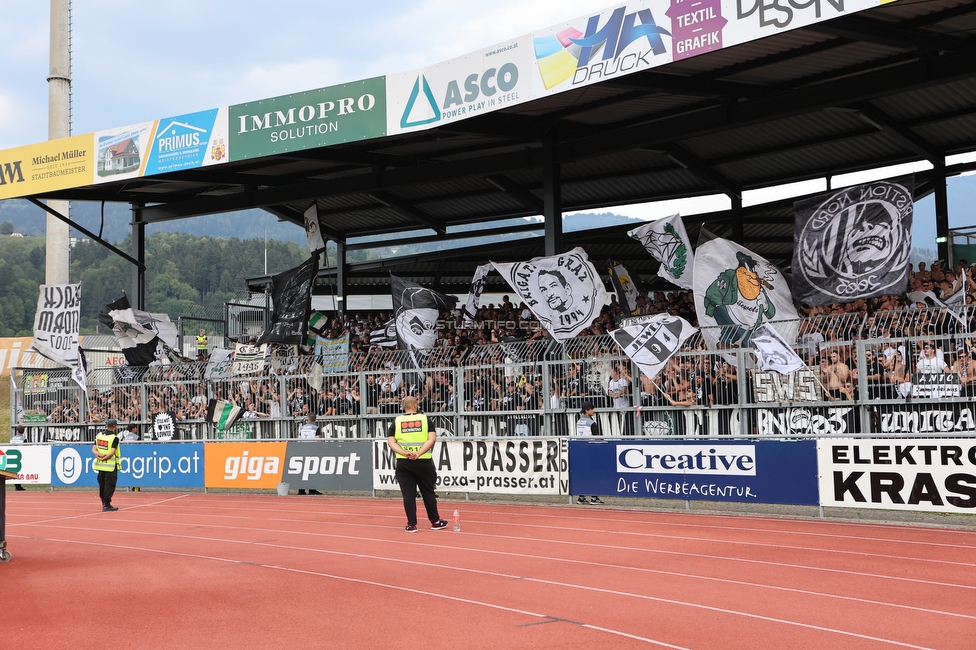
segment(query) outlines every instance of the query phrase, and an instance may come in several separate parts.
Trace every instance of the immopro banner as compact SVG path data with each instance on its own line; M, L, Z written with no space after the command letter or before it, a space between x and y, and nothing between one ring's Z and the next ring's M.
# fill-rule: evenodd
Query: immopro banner
M163 487L204 487L204 445L200 443L173 443L161 444L139 443L121 443L122 455L118 480L118 486ZM97 473L91 468L95 458L91 445L53 445L51 449L51 486L97 486Z
M2 445L0 449L0 469L18 474L18 479L8 479L7 483L34 484L51 484L51 445Z
M558 495L567 493L567 452L566 439L548 438L477 440L438 440L432 452L433 461L438 475L437 490L449 492L473 492L489 494L539 494ZM395 476L396 458L385 440L373 440L373 488L387 490L399 489Z
M847 439L821 439L816 442L820 474L820 505L828 506L973 514L976 510L976 437L963 439L907 439L889 440Z
M229 128L230 160L236 161L341 143L386 136L386 88L384 76L354 82L237 105L229 106Z
M364 491L373 489L372 462L372 442L367 440L324 441L288 441L282 480L293 488L327 490L355 490Z
M816 449L814 440L793 441L647 442L585 439L569 441L569 494L725 501L814 505L818 503Z

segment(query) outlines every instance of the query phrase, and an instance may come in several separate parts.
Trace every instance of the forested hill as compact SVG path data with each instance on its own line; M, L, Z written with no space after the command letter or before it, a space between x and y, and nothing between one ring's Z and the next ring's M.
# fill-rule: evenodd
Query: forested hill
M146 252L146 305L149 311L168 313L174 321L180 316L203 316L219 314L224 301L240 296L245 288L245 278L264 274L265 240L222 239L171 233L156 233L147 237ZM32 332L39 288L44 279L44 237L0 237L0 336L29 336ZM70 280L82 284L82 332L87 333L93 331L98 313L103 306L131 290L131 265L97 243L82 240L70 251ZM294 243L269 240L267 244L268 271L276 273L296 266L309 257L307 249ZM129 250L129 242L125 240L118 245L123 250Z

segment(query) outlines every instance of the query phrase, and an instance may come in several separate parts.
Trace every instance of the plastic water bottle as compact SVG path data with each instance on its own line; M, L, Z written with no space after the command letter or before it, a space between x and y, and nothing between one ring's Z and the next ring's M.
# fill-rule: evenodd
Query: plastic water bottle
M461 528L460 517L459 509L455 509L453 515L453 532L460 532Z

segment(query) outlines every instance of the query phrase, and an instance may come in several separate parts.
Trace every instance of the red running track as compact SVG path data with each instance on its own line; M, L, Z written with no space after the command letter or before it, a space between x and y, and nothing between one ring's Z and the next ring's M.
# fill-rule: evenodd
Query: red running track
M3 648L254 648L394 647L407 648L879 648L976 648L976 531L751 517L646 512L587 506L531 506L441 501L442 514L461 508L463 529L406 534L399 500L230 494L119 493L120 512L102 514L95 492L8 492L7 539L13 562L0 565L4 599L1 636Z

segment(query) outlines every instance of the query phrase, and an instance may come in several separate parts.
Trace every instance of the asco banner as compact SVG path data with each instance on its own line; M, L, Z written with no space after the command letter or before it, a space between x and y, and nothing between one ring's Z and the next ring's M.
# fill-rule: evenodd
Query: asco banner
M569 445L569 494L747 502L777 504L814 505L818 503L815 441L725 441L718 443L625 442L620 440L570 440Z
M484 440L464 441L458 440L438 441L431 454L438 475L437 490L450 492L473 492L489 494L544 494L553 495L566 494L567 449L565 439L536 438L529 440ZM395 475L396 459L385 440L374 440L373 445L373 487L384 490L399 489Z
M122 454L118 482L118 486L169 487L203 487L204 445L199 443L172 444L121 443ZM92 467L94 457L91 445L76 445L60 446L56 445L51 447L52 466L51 471L51 486L97 486L97 473Z
M839 439L822 439L817 442L820 477L821 505L828 506L974 514L976 510L976 439L922 439L893 440Z

